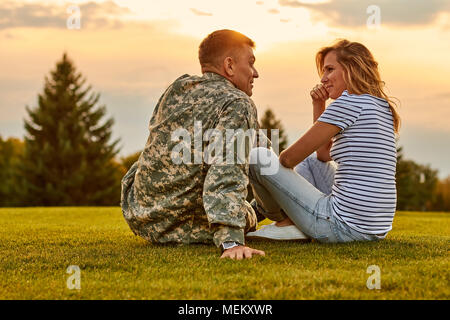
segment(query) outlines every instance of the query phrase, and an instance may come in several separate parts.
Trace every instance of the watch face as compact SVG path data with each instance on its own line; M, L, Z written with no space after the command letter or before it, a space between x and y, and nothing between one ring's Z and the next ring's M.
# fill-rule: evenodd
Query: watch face
M227 249L232 248L236 246L237 246L239 245L235 242L225 242L227 243L223 243L222 245L224 249Z

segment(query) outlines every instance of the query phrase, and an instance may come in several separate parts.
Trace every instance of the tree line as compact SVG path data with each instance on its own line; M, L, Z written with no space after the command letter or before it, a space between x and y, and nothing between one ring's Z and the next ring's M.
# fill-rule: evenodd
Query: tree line
M23 139L12 138L4 139L0 137L0 207L27 206L115 206L120 204L120 180L139 156L140 151L124 157L118 157L119 149L119 140L112 141L112 127L115 121L111 118L106 118L106 106L98 104L100 95L92 91L92 86L86 86L86 80L65 53L62 58L45 78L43 92L38 95L38 104L35 108L26 107L28 117L24 121L25 135ZM413 211L450 211L450 176L443 180L438 180L438 171L404 158L402 147L398 151L396 179L397 187L397 209ZM267 129L270 136L270 129L279 129L280 152L287 147L287 138L280 120L276 118L272 109L268 108L260 120L261 128Z

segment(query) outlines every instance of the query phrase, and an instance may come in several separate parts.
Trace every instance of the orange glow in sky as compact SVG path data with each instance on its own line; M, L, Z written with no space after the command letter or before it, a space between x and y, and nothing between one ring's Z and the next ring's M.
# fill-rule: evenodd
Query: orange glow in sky
M369 28L366 23L371 14L366 11L371 2L358 0L333 1L257 0L168 0L60 1L2 1L0 7L6 15L0 18L0 133L2 137L23 135L23 119L26 115L25 106L36 106L37 94L42 91L44 77L61 57L65 50L96 91L101 93L101 99L116 122L113 133L122 140L122 156L143 148L147 135L147 125L155 104L167 85L183 73L200 74L197 58L198 45L207 34L218 29L236 29L256 41L256 67L261 77L255 81L253 98L261 115L266 107L271 107L282 121L291 143L309 128L312 118L309 91L319 81L314 64L314 56L318 49L340 38L362 42L370 49L379 63L381 74L389 93L401 101L402 128L399 143L404 147L405 155L420 163L439 169L441 177L449 175L450 171L450 72L450 4L424 1L378 1L381 21L378 28ZM80 30L69 30L65 24L70 15L66 9L72 5L80 6Z

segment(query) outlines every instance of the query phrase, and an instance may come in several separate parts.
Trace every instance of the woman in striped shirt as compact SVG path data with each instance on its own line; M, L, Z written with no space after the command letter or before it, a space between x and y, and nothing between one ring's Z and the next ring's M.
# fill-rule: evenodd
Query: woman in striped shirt
M254 237L282 240L291 240L313 238L323 242L367 241L383 239L391 229L396 207L396 186L395 182L396 160L396 149L395 136L399 127L399 117L392 102L383 90L384 83L380 77L376 62L368 49L360 43L341 40L331 46L323 48L316 54L316 64L322 82L310 91L313 107L313 126L299 139L277 157L275 153L262 148L253 149L251 154L250 179L256 200L253 204L254 209L275 222L247 235L248 239ZM262 175L263 162L268 156L271 163L281 163L278 171ZM325 101L330 98L335 100L325 109Z

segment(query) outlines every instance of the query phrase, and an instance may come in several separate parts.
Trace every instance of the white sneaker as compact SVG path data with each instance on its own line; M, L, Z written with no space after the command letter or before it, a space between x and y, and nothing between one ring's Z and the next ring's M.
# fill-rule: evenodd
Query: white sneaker
M274 221L274 223L267 225L260 229L252 232L248 232L244 237L251 239L262 239L283 240L305 240L310 238L302 232L294 225L287 226L281 227L276 226Z

